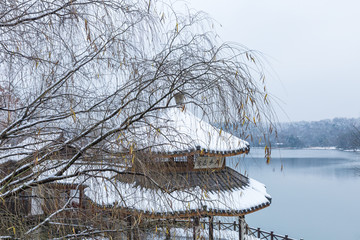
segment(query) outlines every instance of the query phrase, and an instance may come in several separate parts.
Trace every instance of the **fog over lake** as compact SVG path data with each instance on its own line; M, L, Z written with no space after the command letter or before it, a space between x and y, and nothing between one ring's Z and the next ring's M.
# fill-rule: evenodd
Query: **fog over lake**
M251 227L257 227L283 235L287 234L295 239L316 240L320 239L335 240L341 239L354 240L360 239L360 209L359 205L360 197L360 153L331 150L303 150L273 149L271 163L267 165L264 158L264 149L253 148L247 156L229 158L227 164L263 183L267 186L267 191L272 197L272 204L267 208L246 216L246 220Z
M239 43L246 46L250 49L261 52L264 57L265 66L268 71L266 78L268 83L267 87L274 101L277 115L282 122L307 120L311 121L341 117L356 118L360 117L359 108L353 104L360 101L358 90L360 86L358 66L360 49L360 29L358 25L360 21L360 1L352 0L335 1L323 0L314 1L308 0L297 1L277 0L268 1L260 0L229 0L225 1L207 0L191 0L190 7L207 12L215 21L214 27L217 31L221 40Z

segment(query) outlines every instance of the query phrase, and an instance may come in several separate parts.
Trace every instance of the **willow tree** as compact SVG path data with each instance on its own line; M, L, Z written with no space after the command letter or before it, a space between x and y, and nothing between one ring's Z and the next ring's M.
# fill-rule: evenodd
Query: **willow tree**
M239 123L244 135L248 125L261 127L273 117L265 86L262 64L253 52L239 45L218 43L210 21L206 15L195 12L181 13L165 2L138 0L121 1L113 0L56 0L46 1L22 0L18 1L1 1L0 6L0 162L0 199L4 201L30 191L35 187L90 172L65 173L72 166L85 158L90 159L109 154L107 146L122 136L121 149L132 149L131 140L127 141L127 132L132 131L137 124L150 124L147 119L156 117L158 110L175 107L174 96L180 92L185 95L186 101L201 115L211 122ZM25 224L20 216L13 216L3 232L21 237L32 231L34 226ZM69 146L71 150L61 162L48 162L49 158Z

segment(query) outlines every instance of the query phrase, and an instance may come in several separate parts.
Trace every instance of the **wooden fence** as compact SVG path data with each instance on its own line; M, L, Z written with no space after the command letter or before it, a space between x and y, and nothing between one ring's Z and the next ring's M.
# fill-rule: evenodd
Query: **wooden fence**
M272 231L268 232L260 229L261 228L254 228L250 227L244 222L244 218L239 217L239 221L230 222L214 221L214 219L209 217L210 218L182 219L183 220L178 219L168 220L162 219L146 221L146 220L134 222L130 221L129 223L124 222L117 231L121 235L121 239L133 240L150 239L146 236L157 234L161 239L172 240L170 239L193 240L206 239L210 240L243 239L246 235L254 237L261 240L296 240L286 235L282 235L276 234ZM76 223L79 224L76 218L72 220L68 218L57 222L50 222L50 224L59 225L57 224L67 225ZM200 237L198 230L200 230L200 234L206 238ZM179 229L185 230L187 231L178 231ZM69 224L66 223L67 220Z
M236 232L231 236L240 236L236 239L240 239L241 233L240 235L242 225L236 221L229 223L218 221L206 221L204 218L199 221L192 221L194 222L183 220L162 221L158 221L151 223L153 224L155 223L157 227L161 227L165 229L178 228L191 228L195 225L200 226L204 230L209 231L209 239L215 239L213 236L214 231L218 231L222 232L229 231ZM272 231L268 232L260 229L261 228L255 228L249 227L245 222L244 234L255 237L262 240L295 240L297 239L291 238L287 235L282 235L276 234ZM176 236L175 239L186 239L181 236ZM193 239L198 239L195 235L195 229L194 231L194 235ZM170 239L170 233L169 236L165 239Z
M251 236L253 236L260 239L271 240L296 240L287 236L289 235L281 236L283 235L274 234L274 232L272 231L270 232L264 231L259 228L252 228L248 226L246 226L246 233ZM302 240L304 239L299 239Z
M249 227L246 223L245 228L245 233L250 236L253 236L262 240L297 240L293 238L291 238L287 235L282 235L276 234L272 231L268 232L268 231L261 230L260 228L255 228ZM219 221L213 225L217 225L219 231L220 230L232 230L237 232L239 231L239 227L240 225L235 221L232 223L226 223ZM207 224L207 222L203 221L202 222L203 224ZM299 239L302 240L304 239Z

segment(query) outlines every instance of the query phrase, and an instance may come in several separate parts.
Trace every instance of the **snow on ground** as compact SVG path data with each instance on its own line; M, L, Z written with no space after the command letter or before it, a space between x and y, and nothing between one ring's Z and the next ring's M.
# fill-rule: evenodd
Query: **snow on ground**
M304 149L315 150L336 150L338 149L334 146L332 147L312 147L306 148Z

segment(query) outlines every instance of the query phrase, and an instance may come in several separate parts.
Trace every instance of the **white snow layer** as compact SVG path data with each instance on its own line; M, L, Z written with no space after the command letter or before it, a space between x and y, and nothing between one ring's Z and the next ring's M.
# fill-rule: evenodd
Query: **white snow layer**
M151 189L136 187L132 184L124 183L114 179L112 181L98 178L90 178L83 183L89 187L85 189L85 194L93 201L101 205L115 205L115 206L157 213L171 213L183 211L199 210L203 210L205 205L207 210L213 209L228 211L237 211L244 210L264 204L269 204L270 197L267 193L264 185L252 179L251 178L247 187L225 191L206 192L197 187L184 190L177 190L170 193L165 192L159 189Z
M267 194L265 185L253 179L249 178L249 182L247 186L237 189L217 191L204 191L199 187L191 188L169 192L159 189L142 188L132 183L131 184L122 182L116 179L117 173L110 169L115 169L119 172L123 172L124 168L120 166L109 169L106 165L95 165L82 164L71 166L64 174L66 175L87 170L89 175L85 176L83 175L57 181L63 183L81 184L85 186L85 195L94 202L102 206L113 206L131 209L141 211L147 211L156 213L169 214L176 212L204 210L206 205L206 210L240 211L249 209L264 204L270 204L271 196ZM51 169L41 174L38 179L50 177L59 169ZM103 171L108 168L110 171Z
M147 211L157 213L168 213L170 214L175 212L204 210L205 205L207 210L241 211L264 204L269 204L271 196L267 194L265 185L253 179L249 178L249 182L247 186L237 189L217 191L204 191L199 187L191 188L169 192L156 188L157 189L142 188L132 183L131 184L122 182L116 179L117 173L112 171L105 165L96 166L80 164L71 166L65 173L65 175L85 170L95 170L88 173L91 175L85 176L72 177L57 182L77 184L75 183L80 183L86 186L84 194L97 204L105 206L114 206L142 211ZM51 169L41 174L40 178L45 178L51 176L58 169ZM121 172L125 169L119 166L111 168ZM102 171L96 171L101 168ZM109 169L109 171L104 171L105 169Z
M198 148L214 151L233 151L245 149L249 146L248 142L243 140L217 128L197 117L185 109L175 108L170 108L163 111L158 118L157 118L147 126L134 130L135 133L132 139L139 148L146 148L151 147L152 152L163 152L186 151Z
M53 134L43 134L38 136L34 136L28 137L23 140L19 143L15 145L7 145L3 146L0 150L0 164L4 163L10 160L15 161L19 161L25 158L30 156L38 151L42 149L58 138L59 138L60 134L56 133L55 134L51 133Z

